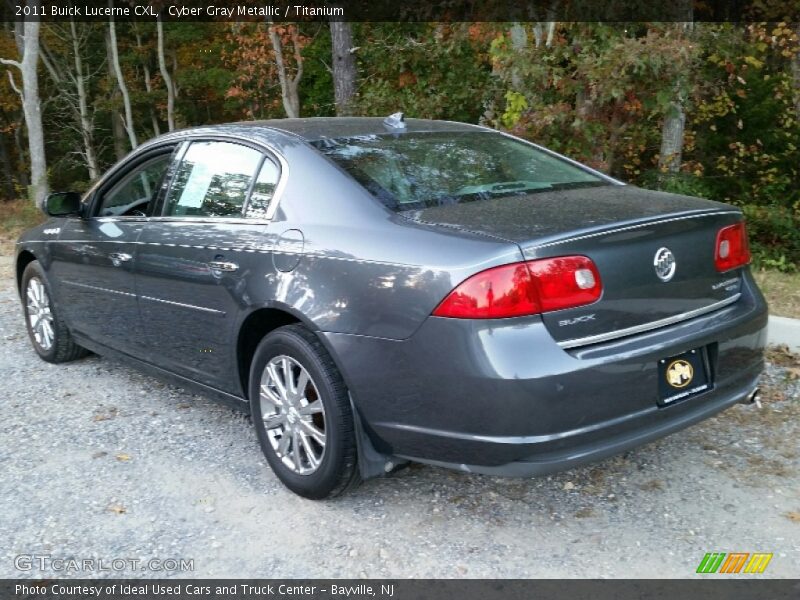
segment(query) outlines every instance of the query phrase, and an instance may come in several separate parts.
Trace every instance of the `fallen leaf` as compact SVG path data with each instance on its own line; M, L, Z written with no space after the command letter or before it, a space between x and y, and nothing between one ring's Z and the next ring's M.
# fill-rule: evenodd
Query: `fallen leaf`
M119 461L129 461L131 460L131 456L127 454L122 453L116 455L116 459Z
M116 514L124 514L128 511L127 510L124 506L117 504L113 504L109 506L107 510Z
M786 513L785 512L786 519L787 518L791 521L795 522L800 523L800 512L796 511L791 511Z
M191 407L192 406L188 403L179 403L177 406L178 409L186 409Z
M99 451L92 454L92 458L95 459L103 457L107 455L108 453L104 451Z

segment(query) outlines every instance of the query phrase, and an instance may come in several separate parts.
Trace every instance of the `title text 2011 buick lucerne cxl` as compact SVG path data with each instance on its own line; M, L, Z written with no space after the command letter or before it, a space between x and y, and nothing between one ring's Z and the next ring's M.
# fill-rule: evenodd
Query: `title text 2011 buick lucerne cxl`
M331 496L409 460L477 473L532 476L607 457L698 422L737 402L754 398L763 361L768 310L747 266L750 258L742 212L726 204L632 187L533 144L481 126L403 118L400 114L387 118L292 119L205 127L170 133L142 145L110 171L82 198L74 193L51 194L46 207L51 220L24 233L17 244L16 273L31 340L40 357L53 363L78 358L88 350L127 360L250 411L265 455L276 475L294 492L313 499Z

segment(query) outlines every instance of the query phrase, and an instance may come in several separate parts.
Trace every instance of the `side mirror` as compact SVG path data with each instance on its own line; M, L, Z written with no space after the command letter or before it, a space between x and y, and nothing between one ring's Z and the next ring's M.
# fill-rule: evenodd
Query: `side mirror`
M49 216L58 217L62 217L74 215L81 216L81 197L79 193L75 192L58 192L50 194L46 199L45 206L45 211Z

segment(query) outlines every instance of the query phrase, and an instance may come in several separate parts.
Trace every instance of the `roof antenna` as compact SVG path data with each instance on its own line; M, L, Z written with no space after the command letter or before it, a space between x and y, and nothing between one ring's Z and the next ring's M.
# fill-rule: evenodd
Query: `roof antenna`
M401 111L390 115L383 120L384 125L391 128L396 129L405 129L406 127L404 113Z

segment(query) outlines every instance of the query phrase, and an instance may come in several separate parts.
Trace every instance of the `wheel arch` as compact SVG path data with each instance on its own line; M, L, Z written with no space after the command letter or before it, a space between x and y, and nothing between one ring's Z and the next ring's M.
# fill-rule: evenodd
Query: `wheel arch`
M249 398L249 380L251 363L256 349L261 340L271 332L280 327L295 323L301 323L313 329L308 321L287 307L277 306L265 306L255 309L245 316L238 328L235 350L239 379L244 398Z
M28 264L38 259L31 251L26 249L21 251L16 258L16 280L18 292L21 292L22 280L23 274Z

